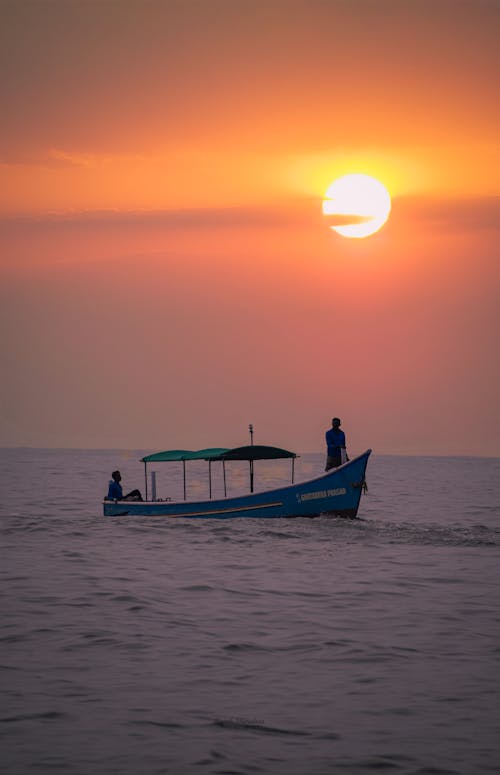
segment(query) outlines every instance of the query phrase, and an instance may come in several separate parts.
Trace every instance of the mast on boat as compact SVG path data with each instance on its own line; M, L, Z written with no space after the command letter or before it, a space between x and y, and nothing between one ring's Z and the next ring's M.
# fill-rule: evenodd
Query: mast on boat
M254 470L253 463L254 463L253 459L250 459L249 463L250 469L250 492L253 493L254 485ZM249 430L250 436L251 446L253 446L253 424L249 424Z

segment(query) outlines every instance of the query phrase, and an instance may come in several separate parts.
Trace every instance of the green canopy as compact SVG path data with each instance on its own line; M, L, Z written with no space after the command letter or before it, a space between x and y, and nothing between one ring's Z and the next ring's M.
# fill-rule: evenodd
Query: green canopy
M141 462L147 463L150 462L166 462L192 460L208 460L221 459L221 454L227 452L229 448L209 448L196 451L184 450L169 450L148 455L141 459Z
M204 460L209 462L209 475L210 497L212 497L211 472L211 462L218 461L223 463L227 461L249 461L250 469L250 491L253 492L254 467L255 460L292 458L292 483L294 476L294 459L298 456L294 453L277 447L260 445L249 445L231 449L225 448L208 448L196 451L184 450L169 450L148 455L140 459L144 464L146 501L148 497L147 463L156 462L166 462L179 461L183 462L184 498L186 500L186 469L185 462L191 460ZM226 497L226 482L225 469L223 465L224 485L224 492Z
M294 458L298 456L294 453L277 447L260 445L249 445L231 449L225 448L209 448L196 451L182 450L169 450L148 455L141 459L143 463L156 462L167 462L176 461L199 460L215 461L244 460L250 461L262 459L271 459Z
M209 461L214 460L221 460L223 455L229 450L226 448L208 448L193 452L187 459L201 459Z
M141 459L141 462L145 462L176 461L185 459L185 456L190 456L191 452L187 450L169 450L148 455Z

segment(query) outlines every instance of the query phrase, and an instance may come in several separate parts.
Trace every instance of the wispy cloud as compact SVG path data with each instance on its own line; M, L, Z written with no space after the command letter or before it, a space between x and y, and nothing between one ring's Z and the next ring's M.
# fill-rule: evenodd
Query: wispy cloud
M4 149L0 151L0 165L40 168L80 167L89 168L127 161L143 161L148 158L141 154L132 152L127 154L115 154L90 152L54 147L47 149L41 149L37 151L23 152L17 149ZM151 156L149 160L153 163L162 157L160 156Z
M54 161L60 164L74 166L79 166L88 167L95 166L99 158L95 154L83 153L76 153L54 148L48 152L48 157L49 161Z
M485 229L500 229L500 197L496 196L489 197L463 198L413 197L401 197L393 200L393 218L399 217L415 221L424 222L432 226L443 228Z
M230 229L240 227L276 228L292 226L340 225L370 221L370 217L354 215L324 216L321 211L321 199L315 197L292 200L281 204L271 203L266 205L210 208L196 208L161 210L76 210L26 215L0 217L0 228L30 228L59 227L63 228L90 227L96 228L119 227L128 228L154 226L167 230L200 229ZM500 227L500 197L491 197L468 199L445 199L417 197L400 197L394 199L391 220L418 222L441 228L491 229ZM84 159L73 163L86 163Z

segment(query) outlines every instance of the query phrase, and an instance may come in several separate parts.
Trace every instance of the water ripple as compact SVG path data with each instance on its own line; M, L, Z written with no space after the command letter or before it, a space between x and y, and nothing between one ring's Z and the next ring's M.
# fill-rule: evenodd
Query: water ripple
M500 754L496 681L498 670L500 523L495 482L500 480L500 461L379 458L370 461L370 491L362 502L362 519L351 521L323 517L313 520L163 522L153 518L105 520L98 515L104 474L119 467L132 487L139 453L122 459L117 451L10 450L3 455L0 474L10 486L2 488L0 531L2 541L0 638L3 714L0 720L3 768L10 773L47 772L59 769L81 775L261 773L268 775L325 775L345 771L365 775L376 770L412 775L483 775L497 771ZM37 497L20 499L27 476ZM323 461L312 456L306 461L321 468ZM67 498L67 482L72 486L72 503Z

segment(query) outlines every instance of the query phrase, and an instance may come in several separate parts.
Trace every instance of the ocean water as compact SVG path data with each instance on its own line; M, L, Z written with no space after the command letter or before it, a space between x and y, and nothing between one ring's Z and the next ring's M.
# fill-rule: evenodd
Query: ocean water
M293 520L163 521L158 518L102 518L101 502L111 470L120 467L126 487L143 487L139 451L1 450L0 768L7 774L63 772L94 775L167 773L310 775L388 773L411 775L500 773L500 582L499 459L371 457L367 474L369 492L363 497L358 521L327 518ZM299 477L322 472L323 456L307 455L299 459ZM161 488L174 497L182 479L174 464L170 471L162 470ZM192 468L189 478L192 495L206 487L206 469ZM260 486L269 486L282 471L272 465L270 471L257 470ZM235 489L243 487L247 471L235 470Z

